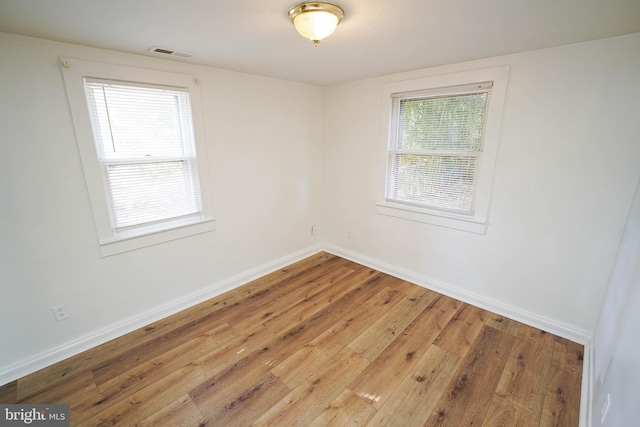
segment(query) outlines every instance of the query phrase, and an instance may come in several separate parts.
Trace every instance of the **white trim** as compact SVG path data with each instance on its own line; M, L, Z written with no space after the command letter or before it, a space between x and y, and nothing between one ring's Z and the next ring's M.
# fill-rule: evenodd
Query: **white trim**
M215 223L213 218L207 219L200 219L180 222L176 220L174 228L167 228L167 222L162 229L152 230L152 226L145 229L145 234L132 234L140 231L140 228L135 229L130 236L125 233L121 233L124 237L115 238L108 240L100 240L100 246L101 256L105 257L138 249L190 236L215 230Z
M594 357L593 341L591 340L584 344L584 351L582 375L582 380L580 406L579 427L591 427L593 423L592 417L593 407L593 396L594 372Z
M575 328L571 326L530 312L522 309L460 288L450 284L427 277L405 269L396 267L381 261L349 251L333 245L325 245L325 251L410 282L464 302L509 318L584 345L592 340L589 332Z
M388 216L391 216L413 221L425 223L480 234L486 234L487 223L462 215L457 215L453 213L446 214L441 211L428 212L427 210L419 208L413 208L407 205L399 206L391 202L387 202L386 205L380 204L376 204L376 213Z
M104 328L90 335L85 336L51 349L13 365L0 372L0 385L3 385L97 346L193 306L241 286L261 277L322 251L321 245L314 245L257 267L246 272L232 277L167 303Z

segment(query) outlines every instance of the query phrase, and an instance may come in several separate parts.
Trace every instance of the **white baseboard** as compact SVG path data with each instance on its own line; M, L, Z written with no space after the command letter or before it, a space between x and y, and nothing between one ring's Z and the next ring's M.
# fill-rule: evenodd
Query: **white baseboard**
M83 337L48 350L40 354L10 366L0 372L0 386L5 384L82 352L128 333L224 293L321 251L321 245L318 244L272 261L240 274L227 279L163 305L109 326Z

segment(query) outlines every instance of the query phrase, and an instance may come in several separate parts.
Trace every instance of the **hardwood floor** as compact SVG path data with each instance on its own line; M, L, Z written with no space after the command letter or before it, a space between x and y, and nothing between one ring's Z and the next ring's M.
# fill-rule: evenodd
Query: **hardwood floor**
M457 426L578 426L583 346L329 254L320 253L206 302L1 387L0 403L69 403L72 425L87 426L115 425L132 426Z

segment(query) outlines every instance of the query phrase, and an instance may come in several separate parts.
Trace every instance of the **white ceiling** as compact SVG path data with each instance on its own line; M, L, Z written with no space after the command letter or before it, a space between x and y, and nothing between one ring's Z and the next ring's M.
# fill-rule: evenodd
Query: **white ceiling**
M193 53L193 58L177 60L295 81L324 85L404 71L608 37L640 32L640 0L335 0L344 8L346 16L334 34L322 42L317 48L297 34L287 16L288 9L297 3L293 0L0 0L0 31L146 55L157 55L146 52L152 46Z

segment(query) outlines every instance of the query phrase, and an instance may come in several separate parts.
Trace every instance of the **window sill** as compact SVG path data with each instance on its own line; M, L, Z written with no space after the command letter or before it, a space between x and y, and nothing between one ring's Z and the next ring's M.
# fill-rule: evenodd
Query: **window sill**
M100 241L100 248L102 257L107 257L113 255L138 249L211 231L215 230L215 220L212 218L197 218L199 219L182 220L160 226L154 226L120 232L114 238Z
M430 224L438 226L460 230L477 234L486 234L486 220L478 218L451 213L435 211L388 202L381 202L376 204L376 211L378 214L400 218L408 220Z

